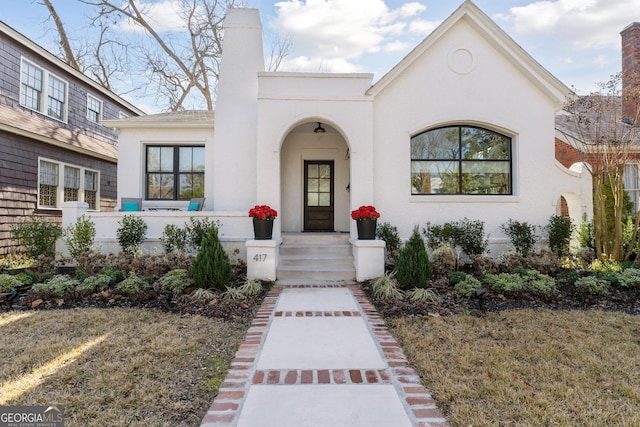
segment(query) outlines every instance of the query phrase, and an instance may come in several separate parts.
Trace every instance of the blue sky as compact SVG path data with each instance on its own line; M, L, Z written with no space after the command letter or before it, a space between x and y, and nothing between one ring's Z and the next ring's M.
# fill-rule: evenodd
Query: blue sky
M418 0L414 1L392 0L245 0L246 5L260 9L265 35L265 54L269 53L273 38L286 36L292 39L293 49L280 70L287 71L372 72L378 80L461 4L463 0ZM497 23L508 34L548 70L568 86L575 86L582 94L596 89L596 83L607 81L611 75L620 70L620 31L633 21L640 21L640 0L474 0L475 4ZM47 9L36 0L13 0L10 5L4 3L0 15L1 20L53 52L58 48L52 42L54 25L48 18ZM73 39L82 39L87 30L84 18L90 12L88 8L75 0L52 0ZM149 7L160 26L172 27L177 24L171 11L176 0L139 0ZM127 37L127 25L121 25L122 37Z

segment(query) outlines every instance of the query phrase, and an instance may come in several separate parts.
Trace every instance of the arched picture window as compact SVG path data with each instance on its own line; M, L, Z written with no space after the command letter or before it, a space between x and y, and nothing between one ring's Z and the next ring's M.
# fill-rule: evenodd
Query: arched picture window
M512 195L512 142L510 137L483 128L457 125L429 130L411 137L411 193L415 195Z

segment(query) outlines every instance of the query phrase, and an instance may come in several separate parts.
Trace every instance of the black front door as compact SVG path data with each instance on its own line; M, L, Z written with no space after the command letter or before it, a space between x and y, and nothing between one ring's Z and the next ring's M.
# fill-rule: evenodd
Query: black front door
M304 187L305 196L304 197L304 231L334 231L334 161L305 161L304 166L305 170L304 177L305 182Z

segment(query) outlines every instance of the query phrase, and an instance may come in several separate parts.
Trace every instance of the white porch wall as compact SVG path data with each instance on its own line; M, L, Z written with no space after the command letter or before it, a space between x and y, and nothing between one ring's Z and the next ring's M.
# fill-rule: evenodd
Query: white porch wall
M550 216L556 213L555 203L563 192L572 192L590 199L590 194L583 194L582 177L564 172L554 166L554 103L485 38L462 19L438 40L402 74L376 95L374 106L374 160L375 205L381 213L380 221L389 223L398 227L402 239L408 238L416 224L422 227L428 222L439 224L464 218L483 220L495 254L503 249L498 246L506 240L499 226L510 218L539 225L546 224ZM425 130L450 124L467 124L485 127L512 137L513 196L412 196L410 185L410 137ZM451 53L461 48L468 50L474 58L469 73L457 73L452 70L456 64L449 60Z
M94 223L96 232L95 241L96 250L104 254L119 253L121 249L118 242L116 232L120 222L125 215L134 215L144 220L148 227L142 250L143 254L163 254L164 250L160 240L166 225L172 224L182 228L190 222L190 218L201 219L207 219L211 222L219 222L219 239L232 260L242 259L246 261L246 241L253 238L253 228L251 220L244 211L240 212L224 211L226 212L154 211L126 212L88 212L88 205L76 203L64 203L63 208L63 223L67 226L74 223L82 214ZM63 254L67 253L63 240L59 239L57 243L57 250Z
M294 198L301 198L303 194L287 194L282 191L290 188L282 185L282 180L289 178L281 175L281 161L294 162L288 166L299 167L306 153L300 150L298 156L288 144L285 157L281 155L281 150L292 129L303 123L319 121L336 129L341 135L350 151L349 204L345 214L363 204L370 204L374 201L373 172L372 98L364 94L371 84L372 74L363 74L259 73L258 151L257 178L257 198L259 202L269 204L281 211L287 199L285 215L293 215L298 222L302 215L302 202L297 202ZM353 237L356 232L354 221L336 218L336 227L350 229ZM281 230L277 222L274 228L274 238L279 238ZM295 226L288 216L282 219L290 228ZM336 179L336 192L340 190ZM310 157L318 154L310 152Z

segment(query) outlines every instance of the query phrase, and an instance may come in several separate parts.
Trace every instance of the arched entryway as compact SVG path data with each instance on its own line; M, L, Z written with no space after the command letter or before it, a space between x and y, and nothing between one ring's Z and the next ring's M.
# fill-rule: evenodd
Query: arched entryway
M349 231L350 181L350 159L348 145L341 133L333 126L325 122L309 121L293 127L285 137L280 151L281 181L281 220L282 232Z

